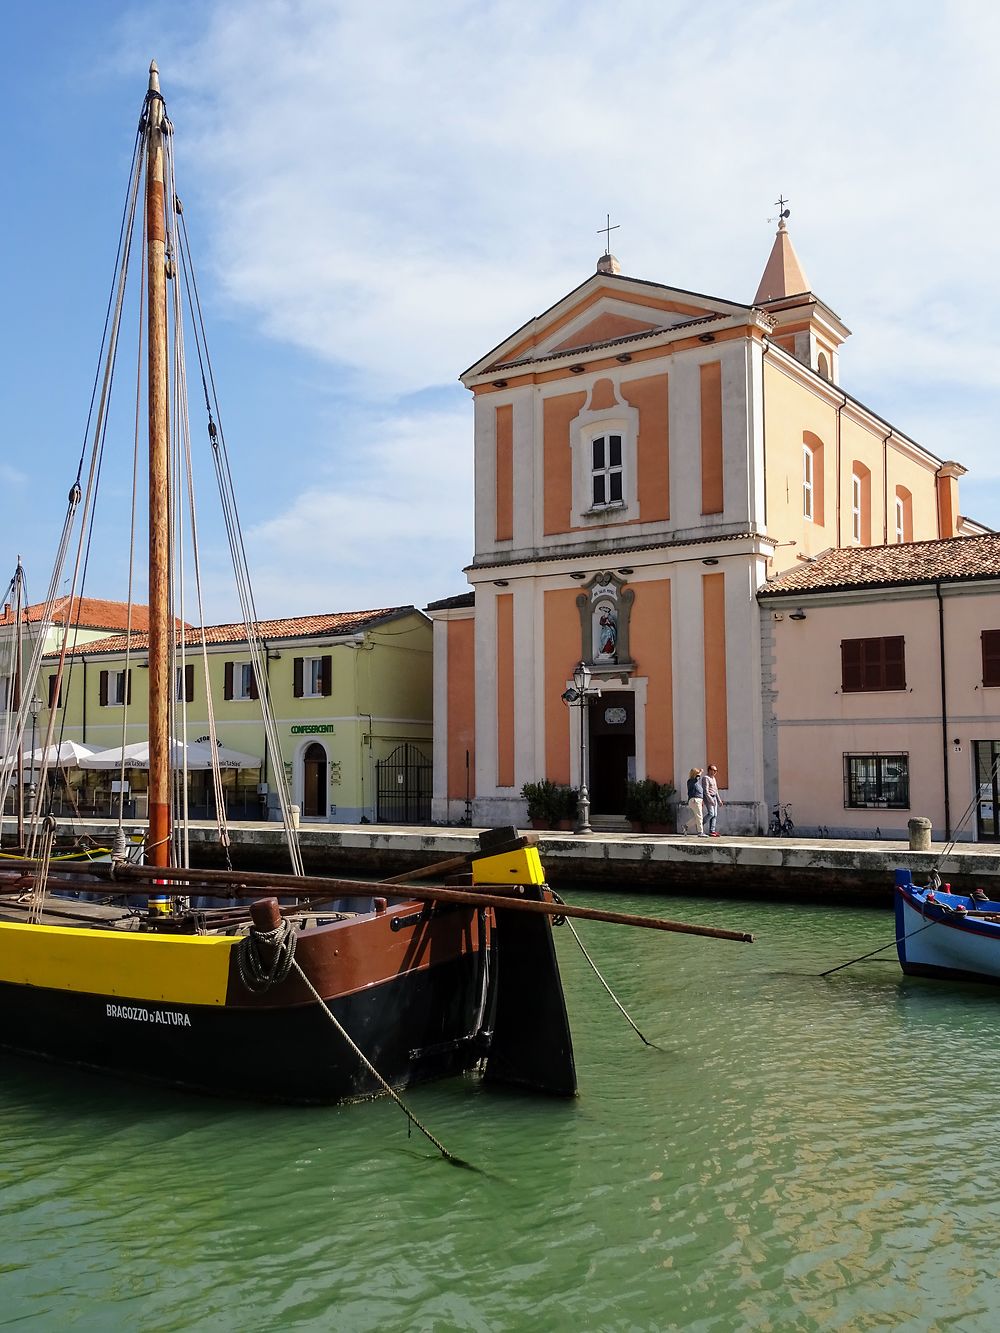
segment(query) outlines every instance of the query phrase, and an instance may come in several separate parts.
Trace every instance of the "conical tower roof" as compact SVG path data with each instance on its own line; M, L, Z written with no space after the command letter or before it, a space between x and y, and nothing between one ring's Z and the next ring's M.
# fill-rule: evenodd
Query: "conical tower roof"
M783 218L779 222L773 246L754 299L755 305L810 291L810 287L794 248Z

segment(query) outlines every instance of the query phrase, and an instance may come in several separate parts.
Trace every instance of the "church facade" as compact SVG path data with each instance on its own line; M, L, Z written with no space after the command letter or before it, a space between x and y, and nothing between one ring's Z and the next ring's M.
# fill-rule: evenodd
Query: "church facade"
M765 684L769 676L757 598L768 582L834 548L904 543L983 531L959 516L960 465L937 457L840 388L840 352L850 332L833 310L811 292L782 219L755 298L746 305L624 275L608 253L587 280L473 364L461 378L475 402L475 553L466 573L473 592L434 604L434 819L491 823L523 821L522 784L544 778L576 786L581 779L581 725L588 727L588 782L594 815L619 816L628 779L648 777L683 788L689 768L717 764L731 832L757 832L776 789L774 746L767 741ZM586 708L567 706L562 697L583 660L601 691Z

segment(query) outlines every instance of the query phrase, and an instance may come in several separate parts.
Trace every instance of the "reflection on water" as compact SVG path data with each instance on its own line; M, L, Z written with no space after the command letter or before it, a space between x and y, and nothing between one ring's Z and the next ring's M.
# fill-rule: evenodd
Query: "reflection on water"
M572 1103L546 1102L457 1080L410 1093L415 1111L452 1150L480 1167L478 1174L447 1167L389 1103L325 1110L248 1107L123 1086L4 1056L0 1108L4 1297L0 1323L103 1329L730 1329L986 1328L998 1298L993 1137L1000 1082L992 1056L1000 993L902 978L892 952L821 980L820 971L893 939L891 913L644 896L613 899L614 906L756 932L754 946L578 922L582 940L656 1050L643 1046L608 1000L565 930L558 937L576 1040L582 1095Z

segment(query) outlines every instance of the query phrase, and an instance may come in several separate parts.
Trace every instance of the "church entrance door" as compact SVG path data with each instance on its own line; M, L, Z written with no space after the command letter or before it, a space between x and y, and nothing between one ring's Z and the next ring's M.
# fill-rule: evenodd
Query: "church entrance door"
M592 812L596 814L623 815L625 808L626 783L635 772L635 727L634 694L623 691L605 692L601 698L589 701L589 791Z

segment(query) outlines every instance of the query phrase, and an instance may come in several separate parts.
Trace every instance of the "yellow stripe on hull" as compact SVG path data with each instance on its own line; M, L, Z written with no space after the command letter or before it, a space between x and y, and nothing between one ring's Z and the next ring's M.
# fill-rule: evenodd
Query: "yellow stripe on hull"
M231 951L237 939L223 936L176 936L0 922L0 982L143 1000L194 1004L225 1005Z
M472 862L473 885L497 885L504 884L527 885L541 885L546 882L538 851L535 846L527 846L513 851L477 858Z

